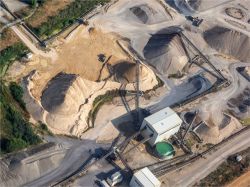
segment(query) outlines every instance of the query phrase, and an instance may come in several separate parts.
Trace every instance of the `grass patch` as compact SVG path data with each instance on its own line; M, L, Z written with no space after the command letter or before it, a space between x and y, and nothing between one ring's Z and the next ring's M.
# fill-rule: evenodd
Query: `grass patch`
M250 118L247 118L245 119L239 121L243 124L242 125L246 126L250 125Z

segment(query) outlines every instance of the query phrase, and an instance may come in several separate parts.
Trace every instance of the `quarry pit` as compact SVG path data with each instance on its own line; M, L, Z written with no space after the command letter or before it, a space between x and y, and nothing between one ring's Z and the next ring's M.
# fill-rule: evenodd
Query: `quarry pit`
M173 107L178 114L184 114L190 111L197 111L197 127L193 130L204 140L203 144L216 144L243 128L241 121L249 118L249 80L244 76L249 75L250 59L250 26L247 22L250 16L243 8L250 9L247 0L232 2L228 0L194 0L190 1L178 0L173 1L153 0L119 0L105 6L95 15L88 20L88 25L81 24L66 36L56 38L49 46L50 52L35 54L29 62L15 62L8 70L7 78L14 80L20 80L25 91L24 100L32 122L44 122L54 134L74 136L80 139L75 141L60 139L54 144L49 147L52 155L47 155L42 151L36 155L40 159L35 159L33 165L26 166L30 158L22 157L17 159L13 156L0 162L5 168L5 173L10 172L12 176L1 183L11 185L19 183L32 185L37 184L46 185L50 184L57 170L63 177L67 168L76 169L77 165L59 167L60 163L65 162L69 159L78 160L83 153L87 159L90 154L86 154L93 147L110 145L120 132L116 124L132 124L132 118L130 112L136 109L135 93L138 79L140 93L140 107L148 112L153 113L167 107ZM98 169L99 165L88 174L89 179L81 179L75 181L74 185L90 185ZM145 147L141 146L135 152L140 153L149 165L155 162L155 157L150 157ZM34 176L24 180L18 172L23 171L25 167L29 167L30 171L35 171ZM184 16L189 15L204 19L199 27L195 26ZM52 162L53 171L45 167L39 171L35 170L35 165L42 165L41 159L46 158L46 165ZM133 165L134 154L129 154L129 163ZM246 68L244 75L238 72L238 68ZM219 85L222 81L221 74L228 84ZM102 97L108 100L99 108L98 104L103 102ZM7 168L6 164L14 168L12 172ZM136 167L143 167L143 163L138 162ZM125 96L117 94L121 89ZM244 27L236 26L241 23ZM91 114L95 119L90 120ZM32 153L26 157L33 157ZM18 174L19 178L13 180ZM46 141L51 142L50 137ZM84 163L79 161L79 165Z

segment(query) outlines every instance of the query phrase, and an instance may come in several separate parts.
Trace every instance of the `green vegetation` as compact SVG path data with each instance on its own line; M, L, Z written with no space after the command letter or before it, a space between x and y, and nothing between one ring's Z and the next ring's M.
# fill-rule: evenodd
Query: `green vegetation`
M245 119L239 121L243 124L242 125L246 126L250 125L250 118L247 118Z
M91 123L93 126L98 112L103 105L109 102L111 102L114 97L119 97L120 95L119 91L117 88L116 90L108 91L103 95L101 95L95 98L94 103L93 101L92 109L89 113L88 116L88 120L87 121L89 125L91 121ZM164 85L164 83L160 78L156 76L158 83L152 90L155 90L160 87ZM148 94L149 91L152 91L150 90L147 91L143 93L146 94ZM129 91L132 92L134 91Z
M17 84L16 86L13 82L9 87L1 83L0 98L0 106L1 110L0 115L0 142L1 148L0 153L2 154L11 152L19 150L30 145L34 145L40 143L41 139L35 134L31 126L32 125L28 120L29 115L27 113L23 108L20 103L24 103L21 99L23 92ZM14 92L14 98L12 95Z
M37 4L42 4L47 0L29 0L25 1L31 6L33 7L33 8L37 6Z
M119 95L119 90L111 90L113 91L108 91L103 95L101 95L95 98L94 103L93 101L92 109L89 113L88 122L88 124L91 122L93 126L97 115L97 114L101 107L102 106L106 103L111 102L114 97L118 97Z
M17 43L12 46L8 47L1 51L0 52L0 77L3 77L9 66L13 61L19 58L20 58L28 51L26 47L21 43Z
M94 8L95 6L99 4L103 4L109 1L109 0L76 0L70 4L64 9L59 12L56 16L51 17L44 23L38 27L37 28L33 28L33 31L38 35L43 38L46 38L61 31L63 29L71 24L78 18L83 14Z
M228 157L227 161L223 162L218 168L203 179L198 183L193 186L197 186L201 187L216 186L224 186L227 184L231 182L235 179L240 176L247 171L250 165L250 148L246 148L248 149L242 151L242 152L236 154L240 154L243 158L240 163L238 162L236 162L235 157L237 155L232 155Z
M10 91L12 96L19 104L22 108L22 109L26 110L25 104L23 100L22 99L24 92L21 86L20 86L16 83L15 82L11 82L9 86Z

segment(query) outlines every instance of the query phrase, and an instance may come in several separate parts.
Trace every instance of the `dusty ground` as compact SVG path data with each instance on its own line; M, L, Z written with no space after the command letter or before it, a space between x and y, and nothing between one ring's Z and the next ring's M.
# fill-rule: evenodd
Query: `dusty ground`
M82 25L76 29L65 39L61 38L52 44L50 53L45 53L35 49L33 51L38 53L28 62L16 62L9 70L7 77L18 79L25 77L23 80L23 84L27 91L25 98L27 103L27 107L35 120L42 120L51 127L52 131L58 133L63 134L67 133L69 134L80 135L87 125L87 120L89 111L95 98L109 90L119 89L121 83L126 83L129 90L133 90L134 86L136 69L135 63L128 57L118 45L116 40L120 38L112 34L104 34L99 30L91 28L87 28ZM140 75L141 89L145 91L150 89L158 83L152 71L143 64L140 68ZM99 61L99 55L106 55L105 63Z
M229 187L249 187L250 185L250 171L248 171L248 172L238 178L228 185L226 186Z

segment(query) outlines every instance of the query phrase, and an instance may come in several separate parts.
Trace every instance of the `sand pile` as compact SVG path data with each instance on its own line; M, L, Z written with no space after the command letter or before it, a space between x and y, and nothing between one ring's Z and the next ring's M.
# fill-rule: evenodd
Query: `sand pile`
M241 125L239 121L235 118L233 116L225 115L224 116L221 121L218 125L212 124L214 123L210 120L208 120L206 124L204 123L195 129L195 132L199 134L199 135L204 141L206 143L216 144L220 142L224 139L231 135L234 132L241 127Z
M69 114L69 112L77 112L77 107L73 105L78 102L74 102L75 97L72 95L73 97L66 99L65 97L70 94L70 90L69 89L77 77L75 74L70 74L60 73L57 75L51 80L50 81L47 86L43 91L41 99L42 106L49 112L54 113L52 112L63 114ZM68 104L64 102L66 100L71 100L70 104ZM60 111L57 110L60 108L64 109ZM62 106L63 104L67 106Z
M136 65L137 64L126 61L121 61L121 62L113 66L114 78L117 82L124 83L135 83L136 81ZM151 72L150 72L147 70L149 69L144 66L139 66L139 72L140 78L139 76L140 81L144 81L147 80L147 77L150 77Z
M135 75L136 69L135 63L131 61L115 40L121 39L116 35L112 34L103 34L101 31L81 25L75 30L65 39L60 39L54 42L52 47L57 52L57 56L54 60L36 56L22 69L24 77L22 82L25 89L24 101L26 102L27 109L34 120L46 123L52 132L59 134L64 134L81 136L83 131L88 127L88 116L95 98L100 95L104 95L107 91L119 89L122 83L127 82L126 90L134 90ZM152 70L143 65L140 68L140 90L144 91L152 89L158 82ZM105 56L104 61L100 61L100 56Z
M160 4L160 3L150 0L139 1L137 0L124 0L120 1L115 4L110 8L109 13L114 13L119 14L115 17L126 19L129 22L136 22L144 24L149 24L147 25L159 23L163 21L169 20L172 18L171 17L166 11ZM121 9L118 11L114 11L118 6Z
M30 150L12 154L1 159L0 162L0 186L20 186L25 184L48 173L58 167L62 161L65 155L66 151L59 145L51 143L41 145L35 148Z
M185 51L181 42L181 38L178 35L174 34L167 34L166 35L165 30L163 30L159 32L151 36L151 37L146 45L143 50L144 56L147 62L158 70L160 73L165 74L175 74L182 71L182 70L187 63L188 61Z
M158 111L163 108L168 107L175 104L183 102L204 92L210 88L211 88L212 84L207 78L202 76L203 75L197 75L192 77L178 85L171 89L172 90L168 93L168 97L163 98L160 103L155 104L148 107L151 113Z
M105 94L107 91L112 90L119 89L121 84L117 81L112 81L112 79L106 81L94 82L83 78L79 75L60 73L50 80L42 92L41 99L35 99L33 96L32 91L36 82L34 77L39 78L41 77L35 72L29 76L25 82L26 93L24 99L27 104L27 109L35 120L45 122L54 133L81 136L83 131L88 127L87 121L89 112L92 108L92 104L97 96ZM117 70L116 77L120 76L119 80L123 83L124 79L128 83L126 89L130 90L134 90L134 80L135 64L129 64L129 65L126 71L122 68L124 64L115 66ZM145 91L150 89L158 83L153 72L144 66L139 69L141 69L140 90Z
M112 32L117 33L122 36L128 38L132 40L136 38L141 37L144 35L148 36L149 30L158 28L164 23L173 19L172 11L168 7L163 5L165 3L160 3L160 1L152 0L120 0L108 7L107 12L102 12L89 20L90 27L91 26L98 28L107 33Z
M250 62L250 55L249 51L250 47L250 38L247 36L237 31L231 30L227 28L216 26L204 32L204 38L208 45L213 48L220 52L238 59L244 62Z

